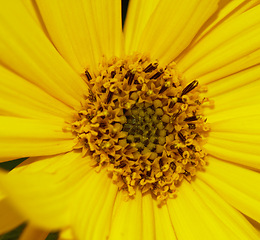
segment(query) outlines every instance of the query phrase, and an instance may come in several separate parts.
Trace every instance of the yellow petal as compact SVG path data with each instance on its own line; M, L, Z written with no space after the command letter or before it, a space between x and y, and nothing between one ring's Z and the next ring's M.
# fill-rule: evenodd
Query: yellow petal
M109 239L113 240L122 239L129 240L133 239L140 240L142 239L142 218L141 214L142 198L141 192L137 191L134 199L130 199L126 202L125 197L126 197L122 191L119 191L116 200L114 208L110 237Z
M195 179L197 180L192 185L193 188L207 206L218 218L224 226L221 228L228 228L229 231L232 231L232 236L228 239L239 239L243 240L250 239L258 239L259 235L254 228L246 219L242 214L231 206L220 196L211 188L199 179Z
M203 78L202 82L204 83L235 73L239 70L244 69L248 66L247 62L253 65L257 63L259 58L260 24L259 17L260 9L260 5L259 5L245 12L222 24L199 42L178 62L178 65L187 78L188 79L199 78ZM240 65L232 63L237 60L240 64ZM257 50L258 60L254 54ZM255 63L250 60L248 62L248 58L256 61ZM210 72L210 77L205 76ZM253 56L247 56L251 54Z
M217 11L213 14L207 22L200 30L198 34L192 42L192 44L187 48L191 48L204 37L206 36L204 35L210 34L211 31L220 26L225 22L237 16L259 4L260 0L249 1L239 0L233 1L225 0L219 2L219 6ZM185 53L189 50L185 51Z
M9 160L24 157L49 155L61 153L65 152L70 151L75 144L73 141L73 137L71 133L68 132L66 133L62 131L62 125L58 125L47 123L41 120L27 119L17 118L13 117L1 116L0 119L0 157L1 161L9 159Z
M89 174L80 181L80 188L75 196L73 200L72 221L72 227L75 232L77 239L94 239L92 240L106 239L109 234L112 216L113 208L117 192L117 186L110 181L112 180L108 178L106 170L97 174L93 169Z
M148 194L144 194L142 197L142 239L145 240L159 239L160 238L156 238L156 233L160 233L161 232L159 228L155 228L154 202L153 204L154 200L149 192ZM164 224L159 225L160 226Z
M31 225L30 225L26 226L26 227L23 232L19 238L19 240L36 240L34 239L41 240L45 240L48 235L49 232L45 231L42 230L38 228Z
M127 11L126 19L124 24L125 44L125 50L126 54L133 54L136 50L145 27L148 21L155 10L159 2L159 0L141 0L143 1L135 0L131 0L129 3Z
M36 86L1 66L0 67L0 110L2 115L14 116L19 117L29 118L42 119L49 122L58 122L62 123L64 119L70 117L72 114L72 109L63 103L52 97L40 88Z
M60 231L58 240L76 240L76 239L73 233L72 234L72 230L73 229L70 228Z
M74 1L66 0L61 2L56 0L52 1L38 0L37 3L49 34L54 44L62 55L70 64L73 68L79 72L84 72L84 69L88 67L95 68L99 62L103 53L108 57L116 55L119 56L121 55L122 46L121 41L122 41L121 16L121 8L120 1L113 1L109 3L106 1Z
M256 144L244 142L239 142L209 137L207 142L204 146L207 152L208 153L213 156L222 159L226 161L231 162L242 165L257 169L260 169L260 163L259 159L260 151L259 144Z
M1 37L0 42L1 60L2 64L29 81L37 85L51 95L68 105L73 107L79 105L79 101L82 97L83 93L87 91L87 86L79 75L73 71L60 55L46 36L42 30L30 16L21 1L20 1L15 4L6 0L1 6L0 13L0 29Z
M260 180L259 173L228 163L226 163L210 157L209 160L209 165L206 169L206 172L198 172L197 177L202 180L211 187L224 199L230 204L238 210L244 214L257 221L260 222L260 195L259 191L256 191L256 187Z
M25 221L25 218L16 211L15 210L10 204L8 201L8 200L1 192L0 201L0 234L6 233L7 232L15 228L21 224Z
M170 216L178 239L183 240L190 239L188 240L207 239L227 239L224 234L224 230L220 224L216 220L216 216L214 216L210 210L203 202L203 201L191 187L190 184L184 181L179 189L177 198L168 200L167 204L169 211Z
M235 92L246 90L244 89L247 88L250 94L247 95L243 97L241 94L240 98L244 100L242 101L247 100L248 97L252 97L253 94L257 96L260 95L255 93L259 93L254 90L254 89L259 90L260 70L260 69L259 65L252 67L243 71L241 71L235 74L230 75L221 79L211 82L207 84L208 88L207 96L211 98L219 95L226 94L227 97L231 95L231 97L233 97L233 93L232 91L237 89L239 91ZM226 100L228 104L228 97ZM249 84L252 83L251 85ZM255 85L252 84L254 83ZM250 87L253 86L255 87Z
M79 187L79 183L82 178L87 175L90 169L87 162L89 161L86 157L83 161L80 154L71 152L71 153L50 158L34 158L33 161L25 161L20 171L15 169L8 174L2 171L0 173L0 186L14 208L33 225L51 231L69 226L71 222L71 208L73 205L73 198ZM58 168L58 164L63 165Z
M154 213L155 227L156 238L154 239L162 239L173 240L177 240L178 238L176 235L175 226L171 220L170 215L170 214L166 205L162 205L161 207L158 207L157 203L154 199L153 204L154 208L153 209Z
M192 1L186 0L178 0L173 2L171 0L167 1L160 1L158 5L145 26L143 33L139 41L139 45L136 49L132 49L132 51L136 50L140 52L150 53L152 58L158 58L163 64L168 63L178 56L188 45L197 33L200 28L214 12L217 8L217 1L202 1L196 0Z

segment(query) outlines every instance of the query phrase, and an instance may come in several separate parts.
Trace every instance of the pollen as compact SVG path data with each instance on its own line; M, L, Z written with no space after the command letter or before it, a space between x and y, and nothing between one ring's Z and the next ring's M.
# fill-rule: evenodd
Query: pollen
M130 197L134 197L136 191L148 192L160 202L166 201L168 197L174 197L178 187L184 179L191 182L197 171L202 169L206 161L206 152L202 149L210 128L203 114L203 108L209 100L201 95L205 92L205 88L201 87L198 80L194 79L186 81L178 71L175 62L161 67L158 61L152 61L146 56L136 54L123 59L113 58L108 60L104 58L95 74L86 69L84 76L90 90L82 102L82 106L74 116L74 121L70 123L70 129L74 134L77 143L74 148L82 150L83 156L90 156L92 160L90 164L98 171L105 168L115 184Z

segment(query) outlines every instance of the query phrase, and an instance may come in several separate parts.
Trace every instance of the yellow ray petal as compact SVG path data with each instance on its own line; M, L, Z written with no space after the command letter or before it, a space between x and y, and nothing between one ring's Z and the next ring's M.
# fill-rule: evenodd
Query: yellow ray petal
M49 233L50 232L44 231L38 228L31 225L29 225L27 226L26 227L23 232L19 238L19 240L45 240Z
M74 1L66 0L61 2L56 0L54 1L36 0L45 24L54 44L65 59L79 72L83 72L86 67L96 68L103 53L108 57L115 56L113 55L121 56L122 50L121 7L119 0L110 2L104 1Z
M72 230L73 229L70 228L60 231L58 240L76 240L75 236L73 235Z
M257 103L253 102L249 105L238 107L231 108L231 107L222 111L217 111L217 109L216 107L216 111L215 111L211 109L205 109L205 114L208 118L210 123L214 123L216 122L223 121L231 119L247 117L256 117L260 115L259 111L258 111L260 108L260 104L256 102Z
M142 227L143 225L142 232L142 239L145 240L149 240L158 239L160 238L156 238L156 232L159 232L160 234L160 229L156 228L155 230L155 219L153 201L154 201L150 193L146 194L145 193L142 197L142 223L143 221Z
M72 109L63 103L52 97L41 89L15 74L1 66L0 67L0 110L2 115L6 115L20 117L41 119L45 119L45 121L56 122L62 123L71 113Z
M255 239L255 240L259 239L259 234L254 228L239 211L237 211L232 207L223 199L212 189L202 181L200 179L196 179L196 181L192 186L198 195L201 196L202 200L215 214L218 218L225 226L227 228L232 232L232 239L237 239L246 240Z
M259 156L260 152L259 149L259 144L255 144L243 142L238 142L225 140L211 137L209 137L207 142L204 146L204 147L209 154L213 156L224 160L230 162L234 162L234 163L243 165L257 169L260 169L260 165Z
M40 120L28 119L17 118L13 117L1 116L0 119L0 161L10 160L23 157L36 156L50 155L55 154L66 152L72 150L73 145L75 145L72 134L68 132L66 133L62 131L62 125L49 124Z
M256 187L259 180L259 174L253 171L240 167L230 164L222 162L216 163L218 160L213 161L210 157L210 163L205 172L198 172L197 177L213 188L218 194L230 204L238 210L244 214L259 222L260 222L260 195L259 191L256 191Z
M245 116L243 117L239 117L232 119L233 118L224 120L212 123L211 126L212 132L219 132L224 133L222 132L232 133L254 135L254 134L259 135L260 133L260 125L259 127L260 116Z
M170 1L160 1L156 9L151 16L145 27L142 35L139 41L139 45L137 49L131 49L151 54L152 58L158 58L163 64L168 63L178 56L185 48L189 44L200 28L205 22L214 12L217 8L217 1L198 1L178 0L174 2Z
M219 4L218 10L214 13L206 23L200 30L195 38L186 50L181 54L182 56L180 57L183 57L187 51L196 45L199 41L213 30L218 27L225 22L237 16L250 9L259 4L259 0L250 1L238 0L234 1L224 0L225 1L220 1Z
M259 89L260 71L260 66L258 65L245 70L244 70L221 79L216 80L207 84L208 88L207 96L211 98L216 96L221 95L224 93L228 94L229 96L232 94L232 90L240 88L242 88L243 91L245 86L256 81L255 86L258 87L257 90ZM250 96L253 96L252 95L257 92L251 92ZM247 96L242 99L245 100L250 95L247 95ZM204 84L204 81L200 83ZM259 94L254 94L257 95Z
M133 54L136 50L138 46L142 33L146 25L152 14L156 8L159 2L159 0L145 0L141 1L137 0L131 0L129 3L127 11L126 19L124 24L125 44L125 50L126 54Z
M4 65L20 75L24 78L44 89L46 92L70 106L78 106L83 94L87 90L86 85L79 75L75 73L59 54L43 32L30 16L20 0L16 4L6 1L1 5L0 16L0 29L1 37L0 41L1 61Z
M170 215L170 214L166 205L163 205L160 207L159 208L156 201L153 201L155 222L155 228L156 238L154 239L158 239L177 240L178 238L178 236L176 236L175 226L171 220Z
M229 73L225 67L225 66L233 62L242 58L247 58L249 54L252 54L259 49L260 23L259 16L260 10L260 6L256 6L248 11L236 17L229 21L224 23L219 27L213 31L204 38L178 62L178 65L187 78L198 78L215 71L224 67L225 74L228 75L237 72L238 69L229 66ZM248 66L240 65L239 70L243 69ZM216 79L215 75L212 79ZM223 78L225 75L221 74ZM254 64L258 63L258 61Z
M225 92L216 96L212 97L209 98L214 101L214 107L213 109L209 108L206 109L205 114L211 115L214 116L214 115L231 109L251 106L260 102L260 97L259 93L260 89L260 79L257 74L256 77L257 80L253 82L249 82L245 85L237 88L232 89L231 88L229 92L227 87L227 92ZM225 79L218 81L218 86L219 84L220 86L223 81L223 91L224 91L225 87ZM257 113L257 111L260 115L260 111L259 109L255 109L253 113ZM242 82L238 77L236 80L241 82L241 84L243 84L243 80ZM213 89L212 91L214 91L214 87L213 86L208 88ZM250 81L249 78L248 81Z
M78 192L73 201L72 224L73 228L78 239L92 239L94 240L105 239L108 237L110 229L110 224L112 217L113 206L114 204L117 192L117 186L110 181L112 180L108 178L106 170L100 173L96 173L94 170L80 182L81 186Z
M88 159L82 159L80 154L71 152L67 154L49 158L33 158L34 161L26 160L21 169L17 170L16 169L7 174L2 171L0 173L0 186L8 198L15 209L24 217L35 226L49 230L55 230L69 226L71 220L70 216L72 204L72 199L78 189L80 180L87 175L90 169L88 165ZM59 164L64 166L57 167Z
M22 216L12 207L8 201L8 200L0 191L0 234L6 233L7 232L15 228L21 224L25 221L25 218Z
M226 231L214 215L210 210L203 202L195 191L191 188L190 184L184 181L179 189L177 198L168 200L167 204L173 225L174 225L177 236L177 239L183 240L190 239L188 240L207 239L232 239L227 237L229 233Z
M119 190L115 203L113 215L110 235L109 239L113 240L122 239L129 240L133 239L140 240L142 239L142 214L141 216L142 210L142 196L140 192L141 191L137 191L134 199L125 200L126 195Z

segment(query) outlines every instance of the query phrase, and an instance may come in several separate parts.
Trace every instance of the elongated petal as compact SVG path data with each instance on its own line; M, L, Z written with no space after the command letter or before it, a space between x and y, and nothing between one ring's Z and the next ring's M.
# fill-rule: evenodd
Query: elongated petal
M42 30L30 16L21 1L19 1L15 4L6 0L1 6L0 13L0 30L1 34L0 45L1 56L0 57L2 64L31 82L43 89L48 93L68 105L74 107L79 105L79 101L82 97L83 93L87 90L86 85L79 75L75 73L59 54Z
M133 54L133 53L137 48L141 37L145 27L148 21L152 15L156 8L159 2L159 0L145 0L141 1L137 0L131 0L129 3L127 11L126 19L124 24L125 44L125 50L126 54Z
M260 7L259 5L224 23L209 34L198 43L178 62L178 65L187 78L188 79L197 78L201 78L204 83L221 78L236 72L239 70L244 69L248 67L248 58L253 60L256 62L249 61L251 65L257 64L259 57L260 23L259 19ZM236 64L237 60L241 65ZM210 73L210 77L205 76ZM254 55L257 53L258 57ZM243 65L240 63L244 61ZM253 56L247 56L251 54Z
M140 192L138 190L134 199L130 199L126 201L124 194L121 190L118 193L114 208L110 237L111 240L124 239L128 240L133 239L142 240L142 218L141 213L142 197Z
M183 56L192 48L204 37L208 35L213 30L217 28L222 24L243 13L258 5L260 1L259 0L251 1L246 1L242 0L230 1L226 0L224 1L220 1L219 4L218 9L209 19L203 26L199 31L197 35L189 46L178 58Z
M209 165L207 168L205 173L198 173L197 177L202 180L211 187L222 197L230 204L238 210L244 214L259 222L260 222L260 195L259 191L256 191L256 185L260 180L259 173L228 163L226 163L211 157L209 160Z
M14 159L23 157L48 155L61 153L66 152L72 150L74 143L72 134L68 132L66 133L62 131L62 126L60 123L59 125L51 124L38 120L17 118L13 117L1 116L0 119L0 160Z
M191 185L197 194L201 197L201 201L208 207L210 212L217 216L217 221L224 225L221 227L228 230L231 234L230 239L234 238L239 239L258 239L259 235L253 227L240 212L235 209L231 206L220 196L216 192L198 178L195 183ZM226 238L221 238L224 239Z
M243 71L240 71L235 74L230 75L226 77L207 84L208 88L208 92L207 95L211 98L220 95L221 98L226 98L226 102L228 103L232 101L235 94L236 96L240 93L242 93L239 98L244 101L243 102L253 97L259 96L259 92L260 70L260 66L258 65L253 67L252 67ZM238 99L238 97L236 97L236 102ZM232 91L235 90L237 91ZM233 101L232 104L234 103ZM219 110L219 106L218 107Z
M73 204L72 221L72 225L78 240L79 239L91 239L95 240L102 239L106 239L109 235L111 225L111 221L112 217L113 207L117 193L117 186L108 178L106 170L100 173L96 173L94 169L90 174L89 174L80 182L81 186L76 196Z
M54 1L36 0L48 32L54 44L62 55L69 63L75 69L79 72L84 72L84 69L88 67L97 67L101 57L104 53L107 57L117 56L121 56L122 50L121 7L121 1L112 1L108 3L108 1L74 1L66 0L61 2L56 0Z
M154 210L153 208L155 219L155 225L156 239L178 240L178 236L176 234L175 226L171 220L170 213L166 205L163 205L159 207L156 201L153 201Z
M64 119L68 118L71 113L72 109L63 103L52 97L40 88L36 86L1 66L0 67L0 110L2 115L13 116L18 117L40 119L44 119L45 121L52 122L62 123Z
M15 210L10 204L8 201L8 199L2 194L1 193L0 200L0 234L2 234L7 232L13 229L23 223L26 219L16 211Z
M8 174L2 171L0 173L0 185L13 207L32 224L41 228L53 231L70 225L71 221L70 215L72 204L72 199L78 187L78 183L83 177L87 175L89 170L88 159L82 159L80 154L72 152L64 155L59 155L49 158L34 158L24 161L21 168L20 166Z
M135 49L131 49L131 51L138 51L151 54L152 58L159 58L161 63L168 63L178 56L188 45L201 27L205 22L214 12L217 8L217 1L196 1L176 0L173 5L172 1L160 1L158 5L145 26L143 33L139 41L139 46Z

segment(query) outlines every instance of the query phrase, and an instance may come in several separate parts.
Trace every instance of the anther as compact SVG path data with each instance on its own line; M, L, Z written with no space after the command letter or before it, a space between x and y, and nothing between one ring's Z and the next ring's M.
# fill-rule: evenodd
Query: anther
M106 103L109 104L111 102L114 92L109 91L107 97Z
M193 90L196 86L197 87L199 82L196 80L193 81L184 88L181 94L181 96L182 96Z
M158 72L154 74L150 79L156 79L160 77L163 73L164 72Z
M111 78L114 78L115 74L116 76L116 71L112 71L111 74Z
M154 62L156 63L151 63L143 70L145 73L150 72L156 69L158 65L158 63Z
M178 132L178 135L182 142L185 142L186 140L186 139L182 133L180 132Z
M134 79L135 74L131 72L130 72L128 81L128 85L131 85Z
M170 82L168 80L161 88L159 92L159 94L160 94L167 90L170 86Z
M200 119L200 116L191 116L193 117L188 117L183 120L187 122L194 121L198 121L196 120Z
M89 82L92 78L88 70L86 70L85 73L86 76L88 80Z
M181 156L182 156L184 151L180 148L178 148L178 151Z

